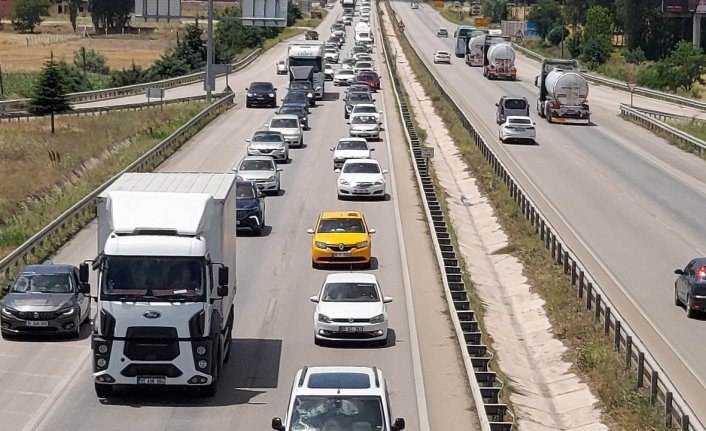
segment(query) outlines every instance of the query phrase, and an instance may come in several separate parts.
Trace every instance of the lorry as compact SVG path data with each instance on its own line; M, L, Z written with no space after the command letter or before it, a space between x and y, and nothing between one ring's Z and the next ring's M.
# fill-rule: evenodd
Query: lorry
M291 81L303 79L310 79L314 88L317 100L323 99L325 92L325 73L324 69L325 61L325 45L322 43L300 42L290 43L288 47L289 76Z
M487 35L484 42L483 55L483 75L490 79L505 79L516 80L516 69L514 65L515 57L515 53L509 41L509 36L493 36Z
M535 85L540 89L537 101L537 114L550 122L590 125L590 111L587 99L589 87L585 78L581 75L578 60L548 59L543 59L541 65L540 75L535 78Z
M354 10L355 10L355 0L341 0L341 3L344 10L344 15L346 11L350 11L351 16L352 15Z
M472 67L479 67L483 66L483 55L485 43L486 34L480 34L475 36L468 40L468 46L466 52L465 60L466 64Z
M88 282L91 267L97 271L96 315L91 340L94 385L97 396L103 398L111 396L115 387L183 387L201 396L214 396L224 363L229 359L234 318L236 254L236 175L229 173L125 173L102 192L97 199L97 255L95 259L82 263L78 269L81 282Z

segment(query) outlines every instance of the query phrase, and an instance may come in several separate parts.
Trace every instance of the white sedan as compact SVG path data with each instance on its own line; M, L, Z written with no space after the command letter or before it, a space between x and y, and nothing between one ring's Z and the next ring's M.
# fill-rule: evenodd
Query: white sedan
M386 182L383 176L389 172L381 168L377 160L373 159L347 159L341 168L334 171L340 174L337 183L337 187L338 199L343 199L349 197L376 197L380 199L385 199Z
M434 57L434 62L435 64L440 63L444 63L451 64L451 57L449 51L439 50L435 52Z
M534 125L536 124L527 116L508 116L505 121L499 125L498 137L502 143L513 141L524 141L534 144L536 141L536 131Z
M376 118L378 124L382 124L382 117L383 111L378 111L376 105L372 104L358 104L353 107L350 115L359 114L363 114L370 115Z
M388 328L388 317L385 304L392 302L392 298L384 297L375 275L368 273L337 273L328 275L318 295L310 297L311 301L317 304L314 314L314 343L318 345L325 341L347 341L370 342L383 345L387 344Z
M339 139L335 147L331 148L333 155L333 164L334 170L342 168L343 165L347 159L366 159L371 157L371 152L375 149L371 149L366 139L362 138L349 137Z
M343 85L348 85L355 80L356 74L353 69L340 69L334 76L333 80L334 86Z

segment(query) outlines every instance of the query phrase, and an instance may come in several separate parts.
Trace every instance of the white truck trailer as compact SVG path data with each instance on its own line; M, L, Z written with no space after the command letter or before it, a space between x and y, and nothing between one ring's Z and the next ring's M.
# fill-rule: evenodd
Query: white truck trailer
M325 58L325 45L322 43L300 42L290 43L288 47L288 59L290 71L290 82L298 78L292 73L293 67L297 71L296 76L311 76L312 83L315 90L317 100L323 99L325 92L325 74L324 70Z
M91 263L98 274L97 312L91 341L95 391L99 397L109 397L118 386L178 386L192 388L202 396L214 396L222 366L229 356L234 318L233 304L236 291L236 219L235 174L205 173L129 173L121 176L97 198L98 233L97 238L97 256ZM87 262L80 266L81 279L87 281L90 269Z
M540 89L537 101L537 113L549 122L590 125L590 110L588 100L589 85L585 78L581 75L578 60L544 59L541 64L541 74L535 78L535 85Z

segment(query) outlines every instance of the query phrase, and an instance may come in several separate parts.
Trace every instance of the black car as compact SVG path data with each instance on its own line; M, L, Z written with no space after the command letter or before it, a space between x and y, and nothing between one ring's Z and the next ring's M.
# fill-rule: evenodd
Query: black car
M64 264L27 265L16 278L8 293L0 302L1 311L0 316L2 338L23 334L67 334L75 337L79 337L81 324L89 320L91 307L90 286L79 281L79 271L76 266Z
M307 97L309 101L310 106L316 106L316 94L315 90L311 81L307 80L294 80L290 82L288 90L291 91L299 91L306 92Z
M688 263L684 269L677 269L673 272L679 276L675 282L674 291L674 303L678 306L684 305L686 310L687 318L695 317L696 312L702 312L706 311L706 257L700 257L692 260Z
M318 32L312 30L305 32L305 40L318 40L319 36Z
M257 235L261 235L265 224L265 195L259 190L254 182L250 181L236 181L236 224L238 229L249 229Z
M249 108L254 106L277 107L277 91L271 82L254 82L245 90L247 91L246 100L246 107Z
M350 116L350 114L354 106L361 103L370 104L374 103L375 100L372 97L370 92L348 92L344 100L345 101L344 116L347 120Z
M301 122L307 130L310 129L308 118L308 114L304 107L293 105L282 105L277 112L277 114L285 114L298 115Z
M282 106L291 106L291 105L304 107L307 113L309 113L310 102L306 92L298 90L290 90L285 97L282 102Z

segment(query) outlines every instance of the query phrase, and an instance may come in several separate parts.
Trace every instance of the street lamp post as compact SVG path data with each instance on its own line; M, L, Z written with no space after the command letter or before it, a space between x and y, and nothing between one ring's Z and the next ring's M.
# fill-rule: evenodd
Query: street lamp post
M207 101L211 102L213 88L212 87L212 83L216 81L212 77L213 71L212 67L213 61L213 17L214 7L213 0L208 0L207 46L207 56L205 74Z

